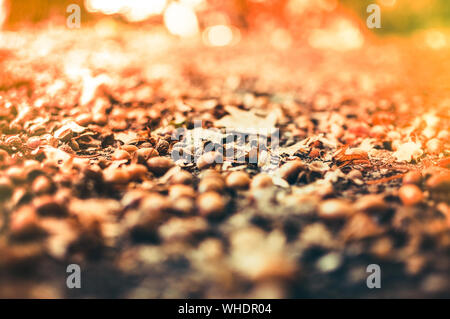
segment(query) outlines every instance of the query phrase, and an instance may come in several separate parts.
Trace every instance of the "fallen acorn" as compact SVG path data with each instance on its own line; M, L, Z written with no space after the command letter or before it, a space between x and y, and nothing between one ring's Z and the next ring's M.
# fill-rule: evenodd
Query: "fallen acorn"
M0 177L0 200L4 200L7 199L11 197L13 192L13 186L10 179L8 177L2 176L4 177Z
M169 144L166 140L160 139L156 146L156 150L157 150L159 154L164 155L166 155L168 153L170 145Z
M36 177L32 184L32 189L33 193L39 194L43 194L52 192L54 190L54 186L52 182L48 177L42 175L37 177Z
M198 186L198 190L200 193L204 193L210 191L220 192L224 190L225 188L225 183L221 177L210 177L206 178L202 178Z
M271 177L268 175L263 173L257 174L259 175L254 176L251 182L251 189L255 189L264 188L268 187L273 186L273 182Z
M363 176L360 170L358 170L354 169L350 171L347 175L348 178L351 179L361 179Z
M36 210L32 207L28 205L21 207L11 215L10 226L11 235L15 239L32 239L38 236L43 235L43 230L39 226L38 215L37 217Z
M172 200L176 200L182 197L187 197L194 198L196 194L195 195L195 190L191 187L186 185L178 184L179 185L174 185L170 186L169 191L169 196Z
M318 213L319 217L326 219L339 219L346 218L350 216L354 213L354 209L350 203L345 200L339 199L330 199L322 202L319 206Z
M136 152L137 158L139 163L144 163L150 158L159 156L159 154L157 150L151 147L143 147L145 148L138 149Z
M130 179L133 180L140 179L146 175L148 171L146 166L141 164L132 164L125 166L125 168L130 175Z
M341 235L345 241L352 240L359 240L365 238L372 237L383 233L383 229L379 226L376 223L371 217L363 213L357 213L351 217L341 231Z
M421 182L422 176L420 172L418 171L410 171L404 175L402 180L403 184L418 184Z
M166 241L185 241L189 239L196 234L203 232L207 230L208 226L207 222L202 218L198 216L193 217L185 218L174 217L170 219L162 225L158 230L160 237Z
M122 149L118 149L112 154L111 159L114 160L129 160L131 158L130 154L126 151Z
M121 149L129 153L130 155L135 153L138 149L138 147L134 145L131 145L127 144L129 145L124 145L120 148L123 148Z
M66 216L67 212L64 206L57 202L52 196L48 195L44 195L34 199L32 203L37 212L40 216L50 216L61 217Z
M128 169L123 167L119 167L115 168L109 168L105 170L104 170L103 174L104 178L105 181L111 183L123 184L127 183L130 179L131 175Z
M213 169L207 169L200 172L199 176L201 179L210 178L217 178L221 179L223 178L222 176L217 170Z
M164 157L153 157L148 160L147 163L149 170L157 176L161 176L165 174L170 168L174 166L172 159Z
M429 178L426 182L426 186L431 189L433 190L440 191L449 191L450 189L450 173L435 173L434 175Z
M218 193L211 191L201 194L197 199L197 204L199 211L200 215L207 217L218 217L224 212L225 208L225 203L223 197Z
M388 207L387 203L385 201L382 195L376 194L368 194L370 195L365 195L360 197L354 204L353 206L356 211L375 212L380 212L385 211Z
M194 179L193 175L190 173L184 170L181 170L180 172L172 176L171 175L170 182L172 184L180 184L189 185L193 183Z
M234 189L246 189L248 188L251 181L250 178L247 173L240 171L236 171L238 172L233 172L228 175L226 179L226 183L227 187Z
M195 203L193 199L194 198L186 197L182 197L178 198L172 202L172 206L171 208L176 212L186 215L188 215L194 212L195 208Z
M410 184L402 186L399 190L399 196L404 205L410 206L415 205L419 203L423 200L424 196L420 188L415 185L411 184Z
M83 113L79 115L75 118L75 122L79 125L82 126L86 126L92 122L92 115L89 113Z

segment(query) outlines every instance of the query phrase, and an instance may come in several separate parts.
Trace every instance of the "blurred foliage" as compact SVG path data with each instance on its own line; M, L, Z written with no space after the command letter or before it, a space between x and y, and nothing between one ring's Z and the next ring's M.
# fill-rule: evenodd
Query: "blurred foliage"
M382 34L396 33L401 34L408 34L418 29L439 28L450 27L450 0L360 0L340 0L340 3L355 10L360 17L365 20L370 15L366 11L368 5L372 3L376 3L380 5L381 11L381 23L382 27L373 31ZM392 5L387 5L391 3Z
M404 34L410 33L417 29L450 27L450 0L338 0L340 4L354 11L365 21L369 15L366 11L368 5L374 3L380 4L381 10L381 18L382 28L373 31L380 34L389 34L393 33ZM83 8L83 0L9 0L10 6L10 12L8 20L8 25L13 26L25 23L36 23L40 21L44 21L50 17L57 16L63 17L66 14L65 9L68 5L74 3L78 4ZM84 19L91 20L93 16L83 12ZM251 0L240 0L238 1L244 3ZM319 0L308 0L312 3ZM217 0L209 0L213 2ZM282 3L287 1L279 1Z

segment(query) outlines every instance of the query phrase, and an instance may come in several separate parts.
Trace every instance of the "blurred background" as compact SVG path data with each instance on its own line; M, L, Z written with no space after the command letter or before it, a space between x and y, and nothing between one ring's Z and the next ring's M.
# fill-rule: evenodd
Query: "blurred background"
M298 30L319 26L331 21L329 16L344 15L359 19L363 24L368 16L366 9L369 4L376 3L381 6L382 28L371 31L383 35L395 34L406 35L419 30L434 30L447 28L450 24L450 1L446 0L288 0L100 0L0 0L0 25L7 29L15 29L27 25L51 21L54 24L65 20L67 5L74 3L80 5L82 12L82 22L87 23L100 20L107 16L117 22L153 25L164 25L171 33L181 36L190 36L213 25L231 25L244 32L256 28L267 28L275 26ZM212 30L217 33L230 33L226 28Z

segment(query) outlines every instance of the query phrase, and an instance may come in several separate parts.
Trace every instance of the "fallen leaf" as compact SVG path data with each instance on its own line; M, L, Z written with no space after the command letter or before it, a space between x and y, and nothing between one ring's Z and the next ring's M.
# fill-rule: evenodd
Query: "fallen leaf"
M398 147L396 152L393 153L393 156L399 161L405 161L409 162L413 159L415 159L419 157L423 154L423 150L421 148L421 144L420 142L414 143L416 142L408 142L403 144L402 144Z
M269 113L266 117L261 117L257 115L252 111L245 111L233 106L226 106L225 109L230 115L227 115L218 120L216 120L214 124L218 127L223 127L231 129L235 129L240 132L251 133L256 130L260 130L265 129L269 130L268 134L272 133L275 128L277 121L278 115L274 112Z

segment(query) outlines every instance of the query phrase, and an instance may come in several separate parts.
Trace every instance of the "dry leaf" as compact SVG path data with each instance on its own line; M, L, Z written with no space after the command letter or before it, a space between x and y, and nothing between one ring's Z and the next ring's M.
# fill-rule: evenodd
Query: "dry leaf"
M225 109L230 115L227 115L218 120L214 124L218 127L222 127L239 130L239 132L252 133L253 130L267 129L269 134L274 130L277 122L278 115L274 112L269 113L266 117L262 117L258 116L252 111L245 111L232 106L226 106Z

